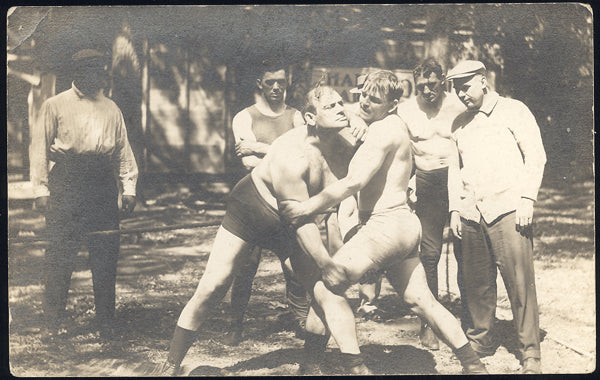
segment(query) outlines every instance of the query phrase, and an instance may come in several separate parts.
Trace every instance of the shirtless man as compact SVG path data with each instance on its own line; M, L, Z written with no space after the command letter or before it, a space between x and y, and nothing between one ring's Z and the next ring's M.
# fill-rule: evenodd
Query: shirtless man
M334 256L332 261L343 268L343 275L323 276L324 284L335 293L341 295L370 269L385 268L388 280L412 311L428 321L434 330L453 350L463 367L463 373L487 373L485 367L471 347L458 322L433 296L428 288L424 270L418 256L418 251L421 229L419 220L407 205L407 187L412 168L412 160L410 140L406 126L396 114L397 105L402 92L398 79L391 71L377 71L367 76L360 98L360 117L370 124L365 142L360 146L351 161L345 177L328 186L318 194L303 202L291 201L280 202L280 211L295 225L302 226L310 217L338 204L343 200L359 192L358 199L359 217L363 226Z
M415 67L413 74L417 96L398 105L398 114L407 125L412 145L412 149L416 167L415 178L416 201L415 210L421 223L422 231L420 250L420 258L425 271L428 285L434 297L438 299L438 265L442 251L444 226L449 219L448 204L448 158L453 151L453 143L450 138L452 123L458 114L464 111L465 107L454 93L445 92L445 78L440 64L432 57ZM437 338L430 327L422 320L420 339L423 346L433 350L440 349ZM456 239L453 245L457 261L461 263L460 248L460 241ZM462 274L459 269L458 281L461 298L464 302L464 294L462 284ZM465 322L465 315L469 314L464 312L461 321Z
M256 80L255 104L244 109L235 115L232 122L232 129L235 141L235 152L248 172L259 164L274 140L281 135L295 127L304 126L304 121L300 112L284 103L287 85L287 77L283 62L272 60L264 60L262 64L261 70ZM238 345L242 339L243 323L243 317L250 299L253 281L257 271L262 255L262 249L257 246L247 255L244 263L234 277L231 293L232 322L228 332L223 339L223 343L230 345ZM295 332L298 337L303 337L306 318L309 306L306 292L298 281L293 275L289 260L280 263L286 282L286 296L289 308L292 312Z
M304 286L311 294L313 302L306 325L307 333L305 353L312 354L314 345L326 345L328 337L323 335L327 329L334 338L343 356L344 372L352 374L369 374L359 350L353 313L345 298L329 291L321 280L321 276L329 282L337 282L345 277L343 269L331 259L328 251L322 243L317 225L313 222L305 223L294 231L286 224L282 223L278 211L279 201L286 200L302 201L307 199L346 174L348 163L355 149L338 133L349 125L340 95L329 87L317 87L309 92L303 116L308 124L304 127L296 128L286 133L274 141L269 151L253 171L239 182L230 194L225 217L217 233L205 270L194 294L181 313L172 339L167 361L148 372L153 375L177 375L181 363L209 312L225 295L237 270L254 246L271 249L283 260L289 256L293 270Z

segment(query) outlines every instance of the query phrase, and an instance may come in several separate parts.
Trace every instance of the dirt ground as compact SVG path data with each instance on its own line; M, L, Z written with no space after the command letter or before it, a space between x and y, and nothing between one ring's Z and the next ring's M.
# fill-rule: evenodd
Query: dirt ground
M63 337L52 343L43 342L40 338L44 242L20 242L38 234L44 227L43 217L32 211L28 202L12 202L9 209L9 226L10 246L8 259L9 302L12 319L9 336L10 372L16 376L135 376L141 363L164 361L178 315L192 293L204 269L216 227L123 235L117 282L117 317L123 332L121 339L105 340L89 328L94 314L91 278L85 248L79 254L72 280ZM542 369L544 373L588 373L596 369L596 334L594 216L594 183L586 183L564 187L542 188L537 205L535 230L536 278L542 335ZM256 277L245 323L245 338L238 347L230 347L220 343L230 321L228 296L214 311L183 363L185 375L197 376L223 374L223 369L236 376L292 375L296 373L303 343L290 331L284 297L284 281L277 258L271 254L265 254ZM461 368L448 346L442 344L440 350L430 351L421 346L418 339L419 320L404 308L388 283L384 282L378 305L387 312L388 319L379 323L357 317L357 331L367 365L377 374L460 374ZM223 189L210 189L203 193L172 185L146 192L147 206L137 208L133 217L122 222L124 228L154 227L219 219L223 216ZM516 341L509 304L499 275L499 289L497 335L501 344L495 355L483 359L492 374L513 374L519 370ZM445 304L458 318L461 304L457 298L456 267L450 248L448 257L446 247L440 262L440 294ZM332 370L338 360L336 345L331 339L325 358ZM357 288L351 288L347 295L354 309L358 306Z

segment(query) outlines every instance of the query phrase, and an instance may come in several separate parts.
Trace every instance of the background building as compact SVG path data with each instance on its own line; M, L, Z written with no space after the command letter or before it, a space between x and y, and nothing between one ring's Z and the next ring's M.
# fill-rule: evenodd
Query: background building
M503 95L521 99L531 108L540 124L548 156L547 172L557 178L592 175L592 115L593 83L592 18L590 10L579 4L534 4L406 5L251 6L146 6L84 7L14 7L8 11L8 155L9 179L27 180L28 167L27 152L29 133L43 99L70 87L63 64L80 48L92 46L113 55L110 95L122 109L133 146L145 179L162 174L194 174L203 180L234 178L239 167L232 154L231 120L235 113L253 102L254 72L263 57L276 55L287 59L292 85L288 90L288 104L299 107L304 94L323 69L329 72L329 81L345 95L359 74L375 67L394 70L411 79L410 70L424 57L435 56L448 68L463 59L480 59L489 68L491 85Z

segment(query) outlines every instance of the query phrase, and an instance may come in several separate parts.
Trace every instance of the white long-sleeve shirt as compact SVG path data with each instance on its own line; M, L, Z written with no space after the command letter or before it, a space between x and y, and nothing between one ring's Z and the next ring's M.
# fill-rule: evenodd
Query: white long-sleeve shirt
M121 111L115 103L100 92L95 96L87 96L77 89L73 83L72 88L46 100L43 104L36 124L31 133L30 158L30 176L36 197L49 195L48 182L48 175L50 167L50 160L56 162L67 156L71 157L79 155L86 156L96 155L108 157L111 161L121 183L124 195L135 195L138 174L138 170L132 150L128 140L126 128Z
M489 224L500 216L516 209L522 197L536 200L542 180L546 157L538 125L535 118L526 105L517 100L501 97L495 92L486 93L482 106L477 112L464 112L455 119L452 130L452 139L455 143L456 152L450 157L448 180L449 202L449 211L459 211L463 218L479 222L481 216Z

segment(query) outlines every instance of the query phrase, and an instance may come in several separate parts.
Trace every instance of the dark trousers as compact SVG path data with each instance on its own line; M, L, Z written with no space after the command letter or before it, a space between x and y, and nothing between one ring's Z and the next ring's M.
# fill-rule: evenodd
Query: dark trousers
M436 299L438 298L438 265L440 258L443 245L443 231L449 217L448 208L448 193L447 188L448 168L435 169L437 170L428 171L416 170L416 190L417 200L415 211L421 223L422 229L422 236L420 250L420 258L425 271L428 284L431 291ZM455 255L460 256L460 246L455 243L454 248ZM459 272L459 289L461 284L460 280L461 276Z
M462 258L463 278L467 299L467 305L472 320L466 334L475 350L486 354L495 349L491 332L494 324L497 299L497 289L496 280L498 267L505 285L510 302L518 337L519 345L523 360L529 358L540 358L539 314L536 293L533 260L533 242L530 230L526 235L515 230L515 212L510 212L488 225L482 218L479 223L462 219Z
M109 162L103 159L93 158L79 158L64 162L60 162L55 165L49 175L50 202L50 210L46 216L46 224L50 241L45 253L45 296L44 309L46 318L49 323L58 323L65 309L70 282L76 257L82 243L86 243L89 253L89 264L92 272L93 286L97 318L105 320L114 316L115 306L115 290L117 261L119 249L119 235L86 235L90 232L117 229L119 225L117 200L118 192L113 172Z

